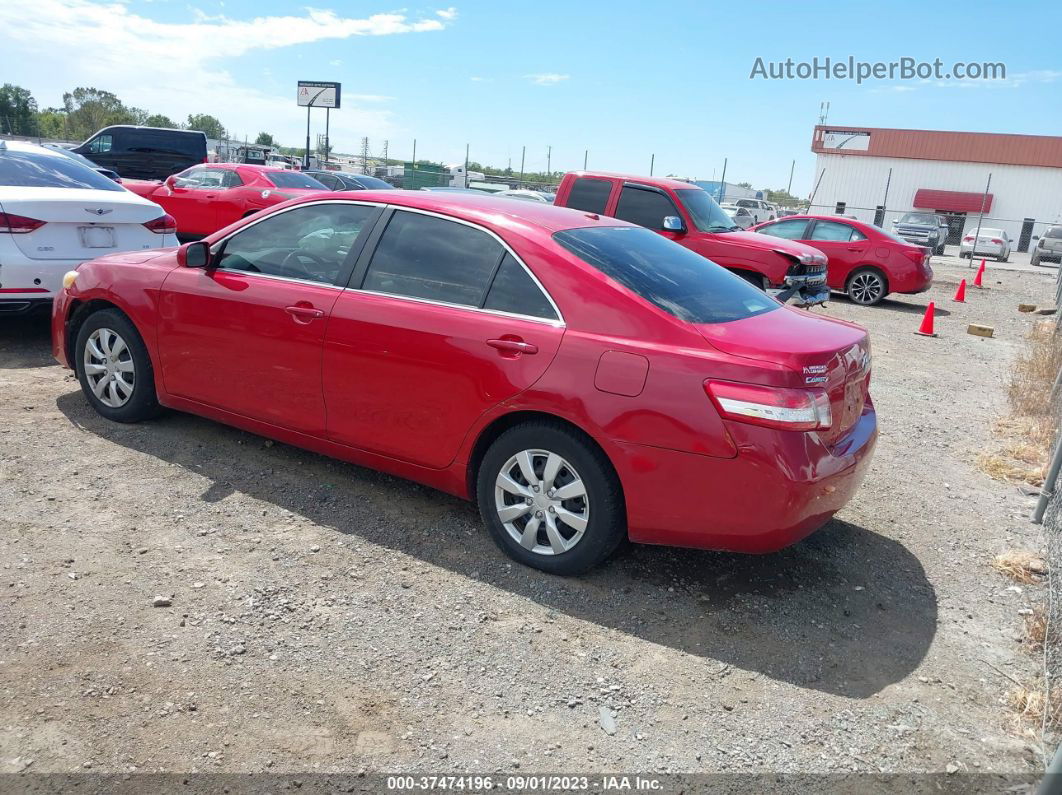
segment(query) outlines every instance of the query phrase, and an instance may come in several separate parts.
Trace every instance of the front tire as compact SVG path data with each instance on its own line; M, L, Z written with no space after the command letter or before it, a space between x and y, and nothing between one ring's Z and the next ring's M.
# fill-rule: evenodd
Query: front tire
M888 293L887 283L883 274L875 268L864 268L854 272L849 278L846 287L846 293L853 302L865 306L871 306L880 302Z
M579 575L608 558L626 536L625 508L619 480L605 454L584 436L557 422L537 421L521 424L502 433L487 450L477 471L477 501L482 518L495 543L510 557L527 566L558 575Z
M77 376L87 400L101 416L116 422L131 423L157 416L161 411L156 394L152 365L142 338L130 320L116 308L94 312L80 327L75 345L75 364Z

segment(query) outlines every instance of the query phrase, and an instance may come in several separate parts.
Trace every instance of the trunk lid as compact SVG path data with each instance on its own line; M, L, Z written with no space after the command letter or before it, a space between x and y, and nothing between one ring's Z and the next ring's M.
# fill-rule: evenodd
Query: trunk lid
M164 214L159 206L127 191L112 191L106 190L9 187L0 189L0 211L43 221L44 225L30 232L11 235L15 244L26 257L37 260L85 260L116 252L160 248L165 236L151 232L142 225Z
M867 332L857 325L834 319L815 316L804 310L783 307L776 311L727 323L696 325L697 330L711 345L722 352L756 361L781 365L792 372L791 386L825 389L829 396L832 418L831 428L817 432L828 444L842 437L855 423L861 414L868 395L870 368L870 344Z

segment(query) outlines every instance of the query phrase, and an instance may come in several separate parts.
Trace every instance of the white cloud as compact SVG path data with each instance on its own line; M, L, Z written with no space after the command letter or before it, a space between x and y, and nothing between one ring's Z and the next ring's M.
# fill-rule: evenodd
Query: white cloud
M534 74L525 75L525 79L529 80L537 85L547 86L556 84L569 79L571 77L567 74L549 73L538 73Z
M333 67L340 67L343 63L342 59L334 59L329 61L329 65Z
M330 10L307 7L302 15L260 16L244 20L192 11L190 22L172 23L145 18L119 2L97 3L86 0L1 0L0 5L0 48L8 59L20 48L24 61L41 64L40 85L27 85L43 105L56 104L60 93L77 85L94 86L116 93L125 103L178 118L201 112L218 116L233 133L255 135L260 128L270 130L286 143L295 144L305 135L304 118L296 111L294 83L283 95L236 80L222 64L251 52L331 40L440 31L457 15L453 7L426 17L411 17L399 12L380 13L360 18L344 17ZM357 108L358 102L383 102L388 97L343 92L344 107L332 116L332 138L348 130L352 136L381 136L395 131L389 110ZM45 85L55 98L42 97Z
M470 79L473 82L491 82L493 78L488 78L480 76L471 76Z
M437 16L446 21L451 21L457 18L457 9L453 7L450 7L446 9L436 11Z

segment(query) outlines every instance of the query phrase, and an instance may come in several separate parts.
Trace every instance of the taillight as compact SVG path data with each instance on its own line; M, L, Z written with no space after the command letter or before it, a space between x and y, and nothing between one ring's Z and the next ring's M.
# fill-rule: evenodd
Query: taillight
M22 234L31 232L43 226L46 222L28 217L7 213L0 211L0 233Z
M975 239L974 238L973 236L966 236L963 238L963 242L971 242Z
M830 428L832 421L829 397L825 390L820 388L805 389L772 387L741 383L708 380L704 384L705 393L710 397L722 416L728 419L782 430L805 431Z
M991 241L994 244L1002 245L1002 240L997 238L992 238Z
M175 218L168 214L164 214L158 218L144 223L143 226L153 233L160 234L175 234L177 229Z

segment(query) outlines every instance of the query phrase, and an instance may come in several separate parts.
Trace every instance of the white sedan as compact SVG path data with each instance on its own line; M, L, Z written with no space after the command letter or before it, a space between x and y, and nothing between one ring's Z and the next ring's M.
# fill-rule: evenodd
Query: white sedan
M970 257L992 257L1001 262L1006 262L1009 258L1012 247L1010 238L1005 231L997 228L981 227L979 234L975 226L964 235L960 244L959 258ZM975 244L974 238L976 234L977 239Z
M60 287L64 273L93 258L112 253L156 249L177 245L175 220L158 205L132 193L119 184L65 156L34 144L0 140L0 314L22 313L50 303Z
M751 226L755 225L756 221L755 217L751 211L744 207L729 203L720 204L721 209L733 220L735 224L742 229L747 229Z

